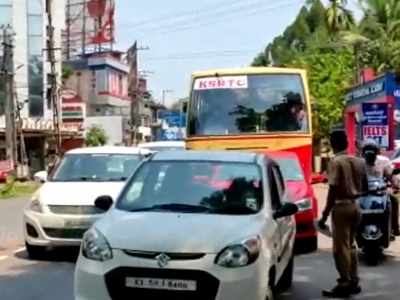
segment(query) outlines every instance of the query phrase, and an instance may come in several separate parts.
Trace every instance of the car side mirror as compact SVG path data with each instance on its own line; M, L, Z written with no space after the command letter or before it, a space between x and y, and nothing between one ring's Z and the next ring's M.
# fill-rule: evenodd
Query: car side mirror
M280 209L275 212L273 216L275 220L276 219L279 219L285 217L291 216L296 214L297 213L299 209L297 205L293 203L289 202L285 202L281 207Z
M48 179L48 175L47 171L41 171L34 174L34 180L41 183L45 183L47 180Z
M112 207L113 203L113 198L110 196L99 196L95 201L95 207L104 211L107 211Z
M392 174L395 175L399 175L400 173L400 169L394 169Z

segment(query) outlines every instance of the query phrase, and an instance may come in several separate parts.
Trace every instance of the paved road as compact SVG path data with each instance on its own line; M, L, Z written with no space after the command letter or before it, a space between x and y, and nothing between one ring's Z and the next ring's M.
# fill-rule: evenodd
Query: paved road
M3 237L0 244L3 248L0 252L0 299L21 300L73 300L73 274L75 253L69 251L57 252L45 261L31 261L27 259L24 250L19 249L22 245L21 226L20 217L22 209L26 204L26 200L18 200L16 201L0 201L0 227ZM283 295L279 296L278 300L316 300L321 299L321 288L331 287L335 280L335 272L330 250L330 240L320 237L320 250L315 254L300 256L296 258L296 269L294 286L291 291ZM399 278L400 270L400 241L392 245L383 264L377 267L367 267L362 264L361 271L364 293L354 299L381 300L398 299L400 292ZM317 193L322 204L326 192L323 188L318 188Z

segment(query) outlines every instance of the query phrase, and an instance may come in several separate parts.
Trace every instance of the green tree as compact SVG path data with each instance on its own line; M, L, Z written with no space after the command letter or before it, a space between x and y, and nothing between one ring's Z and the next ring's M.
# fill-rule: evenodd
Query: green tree
M326 17L326 10L324 6L321 2L320 0L312 0L308 2L310 6L309 11L307 18L307 22L311 32L313 32L317 31L321 28L326 28L325 15Z
M108 138L103 128L96 126L92 126L88 131L86 134L85 145L91 147L103 146L107 143L108 139Z
M306 69L308 74L310 89L313 102L313 108L314 138L318 140L328 135L333 125L341 121L343 116L344 100L344 95L347 89L352 85L354 62L352 52L343 48L342 50L318 50L309 51L303 55L295 58L291 64L292 67L297 67Z
M349 30L353 28L356 24L354 16L352 11L346 8L347 0L329 0L330 4L326 11L326 23L329 31L333 35L343 30Z

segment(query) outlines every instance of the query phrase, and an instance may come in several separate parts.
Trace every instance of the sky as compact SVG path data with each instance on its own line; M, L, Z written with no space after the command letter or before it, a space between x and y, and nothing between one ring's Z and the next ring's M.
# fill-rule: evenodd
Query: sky
M169 104L180 98L185 97L189 94L190 78L192 72L196 71L216 68L248 66L259 52L263 51L266 45L282 32L295 18L305 1L301 0L164 0L146 0L142 1L126 0L116 0L116 18L117 46L119 50L126 51L136 39L139 47L148 48L139 52L139 70L143 70L148 79L148 86L156 100L160 101L164 90L166 103ZM354 8L355 0L350 2L350 8Z

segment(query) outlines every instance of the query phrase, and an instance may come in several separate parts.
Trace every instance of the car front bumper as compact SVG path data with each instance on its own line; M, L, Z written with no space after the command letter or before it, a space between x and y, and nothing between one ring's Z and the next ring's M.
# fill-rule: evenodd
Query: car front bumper
M154 299L163 299L222 300L241 299L266 300L268 285L268 276L267 263L260 257L258 261L250 266L236 269L229 269L218 266L214 263L216 255L206 255L201 259L178 261L180 260L172 260L166 268L160 268L157 264L156 260L133 257L120 250L113 250L114 259L106 262L98 262L87 259L80 254L75 273L75 300L104 300L119 299L123 294L123 298ZM126 288L125 281L128 277L194 280L198 283L197 292L182 292L149 290Z
M24 234L25 240L29 245L36 246L52 247L65 246L79 246L80 244L83 233L90 228L93 223L99 219L100 215L92 216L70 215L61 215L50 213L38 213L26 209L24 212Z

